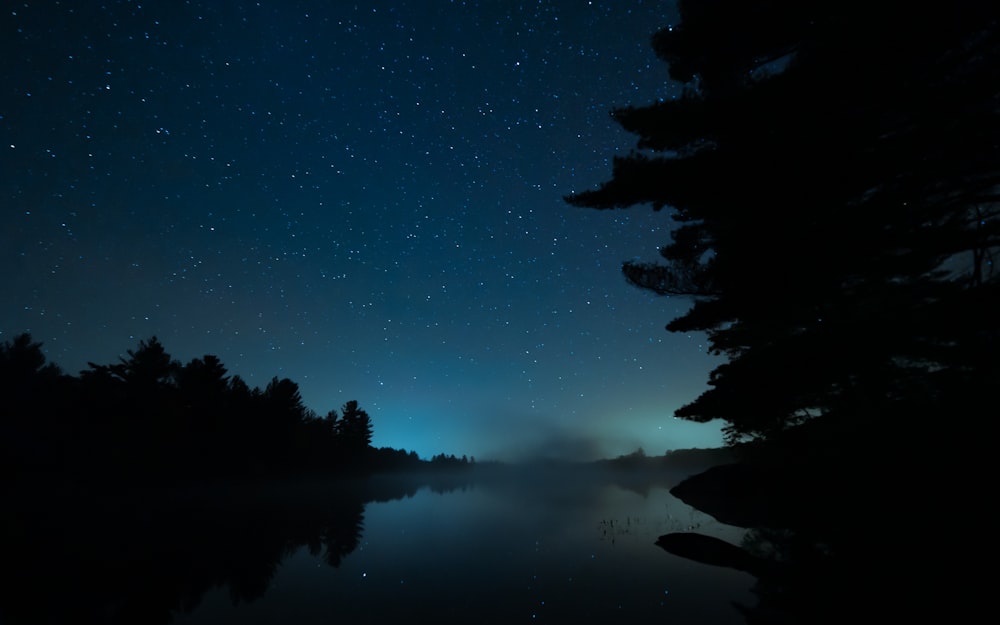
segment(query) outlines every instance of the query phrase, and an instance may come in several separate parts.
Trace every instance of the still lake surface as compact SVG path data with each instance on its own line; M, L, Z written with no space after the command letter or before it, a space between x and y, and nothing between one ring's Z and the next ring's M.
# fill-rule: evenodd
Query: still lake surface
M679 531L696 531L739 544L745 530L720 523L673 497L668 490L684 476L659 476L655 484L645 480L610 478L605 473L581 474L524 470L442 486L413 485L402 497L364 503L346 541L330 539L288 547L259 594L246 600L222 582L202 593L190 611L173 611L173 624L266 623L610 623L639 622L735 624L746 622L732 604L755 605L754 578L747 573L693 562L665 552L654 544L659 535Z

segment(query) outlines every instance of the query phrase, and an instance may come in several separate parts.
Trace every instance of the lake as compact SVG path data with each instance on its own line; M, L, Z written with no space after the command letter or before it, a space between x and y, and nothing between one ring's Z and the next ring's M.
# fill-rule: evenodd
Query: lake
M745 530L721 524L674 498L668 491L674 480L669 477L654 485L642 481L619 480L601 473L560 471L550 473L527 469L483 476L442 486L410 486L401 498L364 503L360 519L350 522L347 539L322 545L316 542L288 549L258 596L244 601L225 584L204 592L194 609L173 619L176 624L227 623L385 623L407 621L437 623L620 623L635 621L679 623L745 623L732 602L754 605L757 598L749 591L755 580L750 574L689 561L669 554L654 544L658 536L670 532L692 530L738 543Z

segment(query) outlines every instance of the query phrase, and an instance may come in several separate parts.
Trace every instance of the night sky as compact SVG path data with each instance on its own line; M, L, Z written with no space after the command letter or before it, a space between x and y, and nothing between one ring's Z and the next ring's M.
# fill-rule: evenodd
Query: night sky
M663 326L690 306L685 300L656 297L626 284L619 270L623 259L655 260L657 247L669 242L670 215L645 208L603 212L569 207L562 196L596 186L611 176L610 158L635 144L608 116L612 106L647 103L680 93L648 45L654 31L678 20L672 3L607 0L345 2L95 1L30 1L5 3L0 20L0 303L0 341L27 331L66 372L76 374L91 361L107 365L154 334L180 362L211 353L252 386L265 386L274 375L297 381L306 404L321 415L353 398L373 417L375 445L505 460L542 456L584 459L626 453L641 445L648 452L721 444L720 427L677 421L671 412L705 390L708 372L720 362L705 353L704 335L670 335Z

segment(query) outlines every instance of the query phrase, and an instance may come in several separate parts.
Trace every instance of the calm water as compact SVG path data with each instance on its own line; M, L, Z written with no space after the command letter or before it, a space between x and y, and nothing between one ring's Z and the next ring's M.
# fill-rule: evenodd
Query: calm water
M241 601L225 583L206 591L192 612L174 618L174 623L388 623L404 621L438 623L619 623L635 621L670 623L744 623L732 602L755 605L750 574L683 560L656 547L655 538L668 532L694 530L738 543L743 533L694 510L668 494L670 483L625 487L605 478L525 473L514 479L484 479L450 490L422 487L401 499L365 503L355 535L334 544L290 547L257 597Z

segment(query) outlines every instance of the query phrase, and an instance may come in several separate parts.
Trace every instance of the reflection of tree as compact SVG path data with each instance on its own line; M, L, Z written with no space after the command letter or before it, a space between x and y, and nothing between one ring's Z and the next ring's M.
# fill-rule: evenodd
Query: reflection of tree
M0 586L0 623L36 624L47 623L169 623L175 615L196 609L207 591L225 587L234 604L255 601L268 591L284 560L303 547L330 566L337 567L360 545L364 529L364 506L369 502L384 502L411 497L429 482L414 473L395 477L387 474L364 479L301 479L258 481L224 481L196 487L134 487L85 485L83 489L59 482L11 482L4 484L0 550L8 582ZM440 477L437 472L426 475L432 481Z
M344 514L342 518L346 519L351 518L355 523L343 523L327 526L319 536L319 541L310 545L310 553L318 556L322 552L323 560L332 567L339 567L343 559L357 548L363 533L363 512L359 508L354 515ZM323 548L318 550L319 545Z
M5 530L0 538L9 581L0 591L0 621L23 623L168 623L174 614L195 609L206 591L226 585L234 603L253 601L266 593L283 559L304 545L330 565L337 566L359 545L363 530L364 487L345 483L304 488L300 485L276 484L266 488L229 486L165 494L160 498L134 492L59 492L60 496L26 490L6 494ZM288 496L283 490L294 490L295 496Z
M774 623L777 615L781 615L782 622L819 623L844 621L844 606L859 604L857 595L847 602L843 594L848 587L853 595L862 594L866 585L871 583L870 572L856 566L846 569L843 559L831 558L825 544L807 539L806 535L786 530L760 528L747 532L741 545L755 557L771 565L759 573L753 590L758 599L756 606L738 606L750 624Z
M873 583L882 584L885 579L856 565L847 568L844 560L830 557L828 546L801 532L761 528L747 531L738 547L714 537L691 532L672 533L660 537L656 544L671 554L705 564L730 568L750 573L756 577L753 591L758 600L755 605L735 604L750 625L773 625L779 623L819 624L848 622L850 614L861 604L873 611L878 604L858 599L860 594L868 599L875 598L864 593L870 592Z

